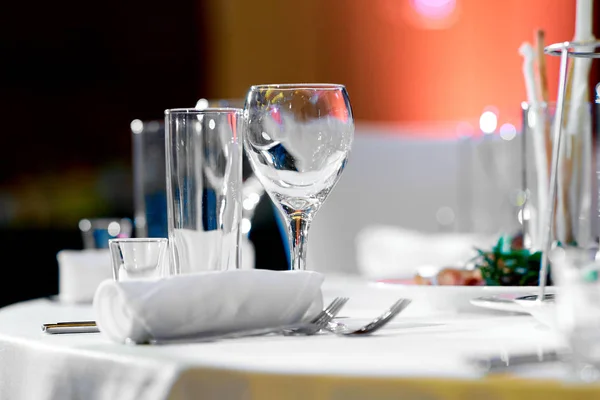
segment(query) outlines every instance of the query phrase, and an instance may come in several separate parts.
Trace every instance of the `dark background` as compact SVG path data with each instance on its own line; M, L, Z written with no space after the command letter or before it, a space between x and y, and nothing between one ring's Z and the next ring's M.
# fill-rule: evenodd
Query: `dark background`
M55 254L62 249L81 249L83 245L77 225L80 218L109 217L133 217L133 202L131 190L131 133L129 127L132 120L162 119L164 109L193 106L199 98L206 96L204 45L197 39L203 37L203 2L194 0L172 0L168 2L149 0L108 1L97 3L17 2L3 3L0 19L0 107L2 114L0 157L0 242L5 276L0 282L0 306L32 298L58 293L58 268ZM263 200L256 215L251 238L257 245L257 264L264 268L278 269L285 266L285 257L268 198Z

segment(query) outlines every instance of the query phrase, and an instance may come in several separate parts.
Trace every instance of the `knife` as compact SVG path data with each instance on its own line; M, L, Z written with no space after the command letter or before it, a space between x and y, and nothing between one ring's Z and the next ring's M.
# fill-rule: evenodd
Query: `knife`
M78 333L95 333L100 332L95 322L96 321L76 321L72 322L63 322L43 324L42 327L42 331L49 334L55 334Z

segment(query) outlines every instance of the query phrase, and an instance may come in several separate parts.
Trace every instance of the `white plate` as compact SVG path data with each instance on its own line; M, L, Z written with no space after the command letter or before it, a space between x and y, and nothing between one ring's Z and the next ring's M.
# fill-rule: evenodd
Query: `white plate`
M537 295L528 296L524 296L520 294L510 293L504 293L499 295L477 298L471 300L471 304L480 307L489 309L514 313L519 313L530 314L537 320L543 324L550 327L554 327L554 321L555 305L554 301L550 300L540 303L536 301ZM549 294L554 294L554 288L550 288Z
M479 297L471 300L470 299L470 303L475 306L479 307L493 310L510 312L523 313L527 313L522 306L515 302L515 299L524 296L520 293L510 293L508 294L504 293L499 295Z
M552 328L556 328L556 304L553 300L541 302L536 301L537 297L525 299L520 297L513 301L526 312L533 316L537 321L548 327Z
M538 286L438 286L416 285L401 281L393 281L389 280L373 282L372 285L382 290L398 291L401 295L418 301L425 302L432 308L441 311L481 311L482 307L495 310L512 311L520 309L524 312L520 307L510 307L510 310L506 307L509 303L498 301L501 299L512 300L521 296L538 294ZM496 300L474 304L471 300L492 297ZM552 293L553 288L549 287L547 292Z

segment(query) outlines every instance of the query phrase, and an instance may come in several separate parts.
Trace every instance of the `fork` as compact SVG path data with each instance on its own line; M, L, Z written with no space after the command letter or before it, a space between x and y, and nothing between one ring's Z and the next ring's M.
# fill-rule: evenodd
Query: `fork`
M181 337L169 339L151 339L146 343L155 345L170 344L184 344L198 342L207 342L225 339L229 339L253 336L259 336L274 333L281 333L287 335L297 334L310 335L315 333L325 328L330 321L334 318L349 299L342 297L336 297L329 305L318 314L311 321L272 327L253 329L227 333L209 334L200 336L186 337Z
M287 336L294 335L313 335L326 328L331 321L332 321L349 299L345 297L337 297L322 311L311 321L311 323L301 327L283 330L283 334Z
M357 329L350 330L346 325L340 324L333 326L330 324L327 325L326 329L333 333L343 336L362 336L371 334L384 326L407 307L411 304L412 300L408 299L399 299L379 316L367 324Z

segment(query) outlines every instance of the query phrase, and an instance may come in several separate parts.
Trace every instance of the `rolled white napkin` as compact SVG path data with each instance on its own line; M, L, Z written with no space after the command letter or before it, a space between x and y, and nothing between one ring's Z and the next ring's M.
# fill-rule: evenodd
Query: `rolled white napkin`
M57 258L59 269L59 290L58 297L61 302L70 303L91 303L93 299L95 292L101 282L107 279L112 279L112 271L110 253L108 249L88 249L84 250L62 250L57 253Z
M390 226L372 226L362 230L357 236L356 241L357 260L358 268L361 274L372 279L380 279L393 278L398 279L414 277L418 270L425 268L437 269L445 267L460 267L477 254L475 248L490 249L497 241L497 236L466 233L427 233Z
M232 270L228 271L214 271L174 276L155 280L134 280L119 282L108 280L102 283L96 292L93 303L97 323L102 334L113 341L122 343L129 339L135 342L143 342L152 339L170 339L184 336L252 329L297 323L322 309L321 285L324 279L323 275L315 272L304 271Z

